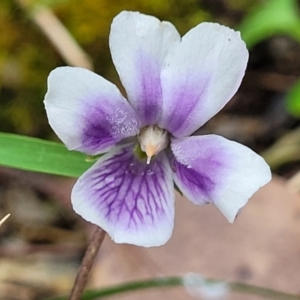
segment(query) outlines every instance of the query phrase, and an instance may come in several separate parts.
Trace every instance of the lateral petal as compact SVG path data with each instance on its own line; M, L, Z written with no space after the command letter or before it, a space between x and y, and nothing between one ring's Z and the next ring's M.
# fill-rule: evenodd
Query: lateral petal
M271 174L270 169L262 157L257 154L247 147L235 142L216 135L205 135L203 136L196 136L180 139L174 139L171 144L171 148L174 156L172 164L175 171L174 176L175 183L186 197L195 204L213 203L224 215L231 223L235 220L236 216L239 211L247 202L250 197L262 186L269 182L271 178Z
M51 72L48 78L48 90L44 102L49 122L54 131L70 150L75 150L94 155L105 152L122 140L122 139L136 135L139 131L139 123L136 115L133 109L119 91L116 86L94 73L85 69L72 67L60 67Z

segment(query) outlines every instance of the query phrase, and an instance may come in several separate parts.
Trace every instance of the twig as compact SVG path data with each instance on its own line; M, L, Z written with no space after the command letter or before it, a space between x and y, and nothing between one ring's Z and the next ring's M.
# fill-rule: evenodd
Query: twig
M91 60L65 27L50 9L44 6L37 6L32 9L29 6L26 0L16 0L19 4L25 11L29 13L31 18L41 30L69 65L73 66L82 67L90 70L94 69Z
M300 127L298 127L287 133L282 136L269 148L260 153L267 162L270 165L271 169L275 169L283 165L283 164L295 162L300 160Z
M10 216L10 214L8 214L0 220L0 227Z
M70 295L68 299L71 300L78 300L80 299L86 285L88 278L88 276L93 265L96 256L105 236L105 232L102 228L98 227L97 227L94 233L88 246L84 256L80 267L78 272L72 289Z

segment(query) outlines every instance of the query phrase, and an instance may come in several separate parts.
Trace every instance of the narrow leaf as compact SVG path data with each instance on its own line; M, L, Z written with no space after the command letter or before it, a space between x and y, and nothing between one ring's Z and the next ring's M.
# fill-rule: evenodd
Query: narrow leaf
M35 138L5 133L0 133L0 165L26 170L51 174L74 177L78 177L79 176L93 164L85 160L85 155L75 151L70 151L62 144Z

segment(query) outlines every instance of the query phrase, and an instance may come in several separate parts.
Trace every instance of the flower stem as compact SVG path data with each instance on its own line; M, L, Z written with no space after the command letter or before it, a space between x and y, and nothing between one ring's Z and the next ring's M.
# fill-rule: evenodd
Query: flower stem
M105 231L101 228L97 226L95 231L91 239L84 256L79 269L72 289L69 297L68 300L80 300L83 292L87 283L88 277L89 274L99 249L102 243L105 236Z

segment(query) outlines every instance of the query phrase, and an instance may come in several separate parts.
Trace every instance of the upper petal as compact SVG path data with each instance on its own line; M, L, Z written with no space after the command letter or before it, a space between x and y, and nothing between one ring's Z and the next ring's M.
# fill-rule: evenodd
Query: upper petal
M73 189L71 198L74 210L85 219L103 228L111 237L116 243L128 243L147 247L163 245L171 237L174 219L174 195L172 173L167 159L164 153L160 153L148 166L145 161L140 161L134 156L132 147L125 147L123 148L117 148L101 157L98 162L80 177Z
M168 22L161 22L155 17L142 14L138 12L130 12L124 11L117 15L114 19L111 26L110 39L110 46L112 58L123 85L125 87L127 94L129 100L137 112L143 125L156 124L160 117L162 106L162 93L160 79L160 75L164 59L170 47L175 43L180 41L180 37L174 26Z
M271 178L271 174L270 169L262 157L255 153L249 148L237 143L216 135L207 135L203 136L196 136L180 139L174 139L171 144L171 148L175 157L172 162L175 171L174 178L175 183L187 198L196 204L212 203L220 209L229 222L233 222L238 212L247 202L250 197L262 186L269 182Z
M202 23L189 31L182 39L182 42L172 46L165 60L165 68L162 70L161 79L163 98L163 114L159 125L163 128L168 129L177 138L188 136L196 130L213 116L227 103L236 92L242 80L246 67L248 59L248 52L246 48L245 43L241 40L240 33L221 25L213 23Z
M51 72L48 78L48 90L44 101L49 122L54 131L70 150L77 150L92 155L98 154L104 152L124 138L136 135L139 131L139 126L136 114L131 106L121 94L116 86L92 72L81 68L67 67L60 67Z

